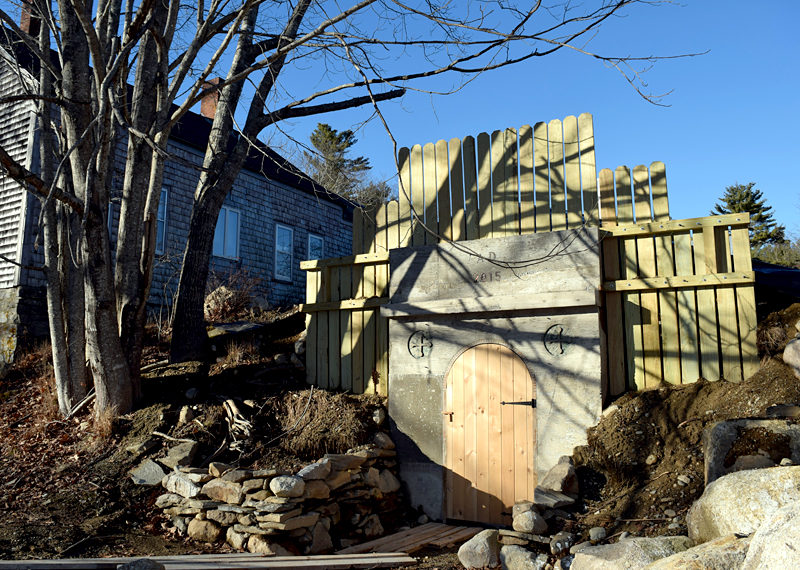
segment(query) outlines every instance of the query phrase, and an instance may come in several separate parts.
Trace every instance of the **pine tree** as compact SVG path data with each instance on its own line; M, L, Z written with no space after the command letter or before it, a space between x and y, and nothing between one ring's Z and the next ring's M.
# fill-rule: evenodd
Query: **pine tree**
M310 136L310 140L316 152L304 154L311 177L327 189L332 192L354 201L358 201L359 190L365 186L364 175L371 167L368 159L362 156L351 158L347 156L351 148L357 141L354 133L350 130L339 131L324 123L319 123Z
M755 183L751 182L747 184L737 184L726 187L724 194L711 212L711 215L749 212L750 216L750 240L751 248L756 249L766 244L777 244L785 242L785 226L778 225L773 216L771 206L767 206L762 191L755 188Z

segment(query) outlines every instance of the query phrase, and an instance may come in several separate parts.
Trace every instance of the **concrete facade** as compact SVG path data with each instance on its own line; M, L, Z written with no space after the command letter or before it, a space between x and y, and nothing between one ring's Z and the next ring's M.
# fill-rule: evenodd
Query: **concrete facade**
M536 434L535 469L539 478L557 463L559 456L572 453L573 447L586 443L586 429L597 423L602 409L599 317L595 300L600 283L599 243L597 230L586 229L400 249L391 251L391 301L382 313L390 317L389 415L399 453L401 474L413 506L420 506L435 520L443 517L444 487L443 395L445 377L453 362L465 349L485 342L507 346L522 359L536 385ZM411 335L424 338L425 350L412 349Z

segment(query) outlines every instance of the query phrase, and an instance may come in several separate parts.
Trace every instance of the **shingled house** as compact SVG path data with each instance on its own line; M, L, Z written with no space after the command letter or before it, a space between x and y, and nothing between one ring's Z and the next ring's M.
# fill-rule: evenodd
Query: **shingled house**
M298 268L300 260L349 255L351 248L353 206L337 196L329 194L266 144L252 149L220 213L214 240L211 278L221 278L239 271L257 284L257 294L273 306L303 301L305 287L304 273ZM42 272L30 268L42 264L43 255L35 247L40 199L28 193L16 182L0 172L0 253L5 259L0 258L0 334L7 345L2 352L13 354L18 331L38 337L46 334L47 320L43 314L44 284ZM168 147L171 158L166 165L158 215L156 264L149 302L151 309L156 310L169 304L176 289L183 249L187 239L192 203L212 119L197 113L188 113L173 131ZM38 160L36 120L33 104L27 101L0 104L0 144L19 162L33 172L37 171ZM36 82L26 69L32 68L17 49L15 53L6 45L0 45L0 98L22 93L26 82ZM121 192L126 146L121 138L116 158L115 191ZM108 226L112 241L116 236L120 206L111 199Z

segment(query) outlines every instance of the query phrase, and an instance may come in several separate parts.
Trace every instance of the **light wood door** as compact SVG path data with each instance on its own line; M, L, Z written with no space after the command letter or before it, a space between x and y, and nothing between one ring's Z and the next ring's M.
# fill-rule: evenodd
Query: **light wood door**
M446 476L445 481L445 510L447 518L495 524L509 524L513 502L532 498L536 483L535 458L536 431L535 408L529 403L535 400L535 384L522 360L509 348L496 344L481 344L465 350L456 360L446 375L444 410L443 414Z

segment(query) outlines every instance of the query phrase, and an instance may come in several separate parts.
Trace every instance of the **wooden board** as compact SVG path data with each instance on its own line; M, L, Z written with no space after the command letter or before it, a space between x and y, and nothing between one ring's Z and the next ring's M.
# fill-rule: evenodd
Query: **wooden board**
M465 216L465 205L461 143L460 139L454 138L449 141L449 173L451 192L452 222L452 240L457 241L466 239Z
M477 175L475 138L468 136L463 139L462 148L462 156L464 173L465 215L466 240L478 239L479 235L478 229L480 217L478 201L478 186Z
M450 165L448 155L448 142L440 139L435 145L435 159L436 187L438 207L438 232L441 237L449 240L453 240L451 201L450 176Z
M760 365L756 343L756 331L757 327L755 303L754 286L750 285L736 287L736 301L742 363L742 375L745 380L758 371ZM731 229L731 240L733 251L733 269L737 272L748 272L752 270L748 229L744 227Z
M438 230L437 193L438 189L437 185L436 172L435 145L432 143L428 143L423 146L423 176L424 198L424 221L426 229L424 239L424 244L434 244L438 242L437 236L435 235Z
M413 224L411 246L422 245L426 243L426 232L423 226L425 214L425 200L423 184L423 154L421 145L415 145L411 148L410 155L410 169Z
M401 148L398 154L399 173L398 184L398 202L399 224L398 230L399 234L399 247L405 247L411 243L411 179L410 156L409 148Z
M678 309L678 316L680 347L681 383L694 382L700 377L700 357L697 316L697 306L696 293L694 289L683 289L676 292L676 301ZM694 271L692 244L690 234L686 232L677 234L673 238L674 244L675 266L677 275L692 275Z
M533 133L532 129L528 124L519 129L519 159L520 203L520 230L522 234L535 233L535 204L533 158Z
M535 389L530 374L521 359L508 348L497 344L480 344L464 351L456 359L445 377L445 400L448 407L443 415L446 477L445 482L445 516L449 519L469 520L494 524L510 523L508 514L515 501L529 497L535 486L534 452L535 448L535 412L534 407L500 403L529 401L535 397Z
M546 123L540 122L535 124L533 133L534 159L535 208L535 232L551 231L551 222L549 178L549 155L547 131L548 127Z
M558 120L551 120L548 125L548 140L550 183L550 206L551 230L555 231L566 229L566 207L564 159L562 122Z
M338 551L336 555L351 555L361 553L400 552L413 553L427 546L435 546L440 548L468 540L483 529L474 527L456 526L441 523L432 522L389 535L367 542L349 547Z
M478 238L481 239L488 237L492 237L492 222L493 218L492 207L492 197L491 174L492 163L491 150L492 142L490 136L485 133L480 133L477 138L477 177L479 208L478 225Z
M578 128L580 140L580 163L581 183L583 195L584 222L588 225L596 226L599 222L598 213L597 176L596 171L595 144L593 130L593 122L591 114L583 113L578 118Z
M565 182L567 205L567 228L574 229L583 225L582 215L583 211L582 204L581 180L579 148L580 143L578 133L578 122L576 116L569 116L564 119L563 125L564 133L565 177Z
M707 380L714 381L720 379L721 371L719 360L717 305L714 289L703 288L697 290L698 323L700 354L700 368L701 376ZM695 271L699 273L712 273L716 270L715 247L713 229L707 228L700 232L694 232L693 237Z

